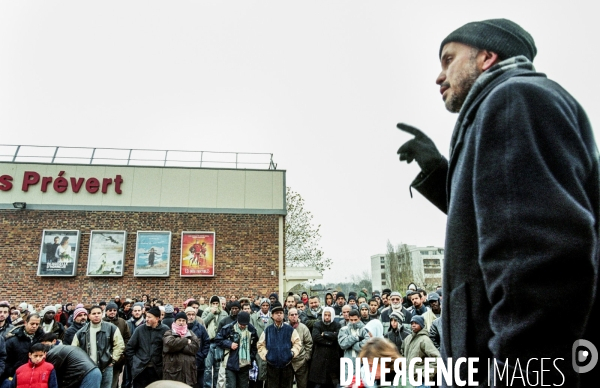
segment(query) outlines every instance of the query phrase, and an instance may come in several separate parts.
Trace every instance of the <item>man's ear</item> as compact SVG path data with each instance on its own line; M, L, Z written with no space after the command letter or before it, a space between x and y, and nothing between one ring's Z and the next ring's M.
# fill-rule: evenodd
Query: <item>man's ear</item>
M485 71L492 67L492 66L497 63L501 61L497 53L487 50L482 50L479 52L478 59L478 63L482 71Z

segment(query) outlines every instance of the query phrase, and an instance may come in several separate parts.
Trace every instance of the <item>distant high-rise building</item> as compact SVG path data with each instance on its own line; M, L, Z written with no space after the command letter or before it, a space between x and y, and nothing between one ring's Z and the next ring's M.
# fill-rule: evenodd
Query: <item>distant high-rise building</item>
M406 245L410 254L410 260L413 273L413 281L420 287L425 286L428 288L433 289L437 286L442 284L442 275L444 259L444 248L431 246L423 247L418 247L414 245ZM390 274L395 271L391 270L389 261L386 254L377 254L371 256L371 270L373 289L380 291L385 288L391 288L390 279ZM396 290L403 292L406 290Z

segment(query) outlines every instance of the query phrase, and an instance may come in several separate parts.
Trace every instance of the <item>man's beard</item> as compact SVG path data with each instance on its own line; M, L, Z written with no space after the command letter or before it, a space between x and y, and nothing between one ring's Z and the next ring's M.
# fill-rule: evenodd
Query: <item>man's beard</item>
M459 113L472 87L481 73L477 68L475 60L475 56L472 56L468 67L461 72L457 80L451 87L451 92L445 102L446 109L453 113Z

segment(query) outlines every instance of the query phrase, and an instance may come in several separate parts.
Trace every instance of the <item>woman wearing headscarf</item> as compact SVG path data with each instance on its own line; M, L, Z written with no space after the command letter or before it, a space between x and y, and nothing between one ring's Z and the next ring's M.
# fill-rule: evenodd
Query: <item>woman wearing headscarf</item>
M187 321L187 317L184 312L180 312L175 317L175 321L171 324L171 329L165 332L163 336L163 379L178 381L186 384L193 387L197 382L196 354L200 346L200 341L196 335L190 330L188 330Z
M338 335L340 328L340 324L334 321L335 313L333 307L324 307L322 314L322 319L314 323L312 332L313 344L313 355L308 380L315 384L315 388L338 386L339 382L340 364L340 357L341 349L338 342Z

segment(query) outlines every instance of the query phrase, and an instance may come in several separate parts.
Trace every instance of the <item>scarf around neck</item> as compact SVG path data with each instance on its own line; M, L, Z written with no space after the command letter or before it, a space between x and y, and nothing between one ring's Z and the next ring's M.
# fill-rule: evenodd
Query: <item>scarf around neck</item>
M173 332L174 333L182 337L183 337L187 334L188 330L187 324L183 326L179 326L176 322L173 322L171 326L171 328Z
M535 71L535 69L532 62L524 56L520 55L506 59L494 65L479 76L471 88L460 110L459 115L452 136L449 155L452 155L454 147L464 131L461 130L465 114L468 112L470 107L477 99L483 90L490 85L494 81L509 71L517 69Z
M240 338L239 343L238 357L240 361L240 366L245 366L250 364L250 332L247 328L243 330L241 330L237 322L234 326L235 333L238 333Z

